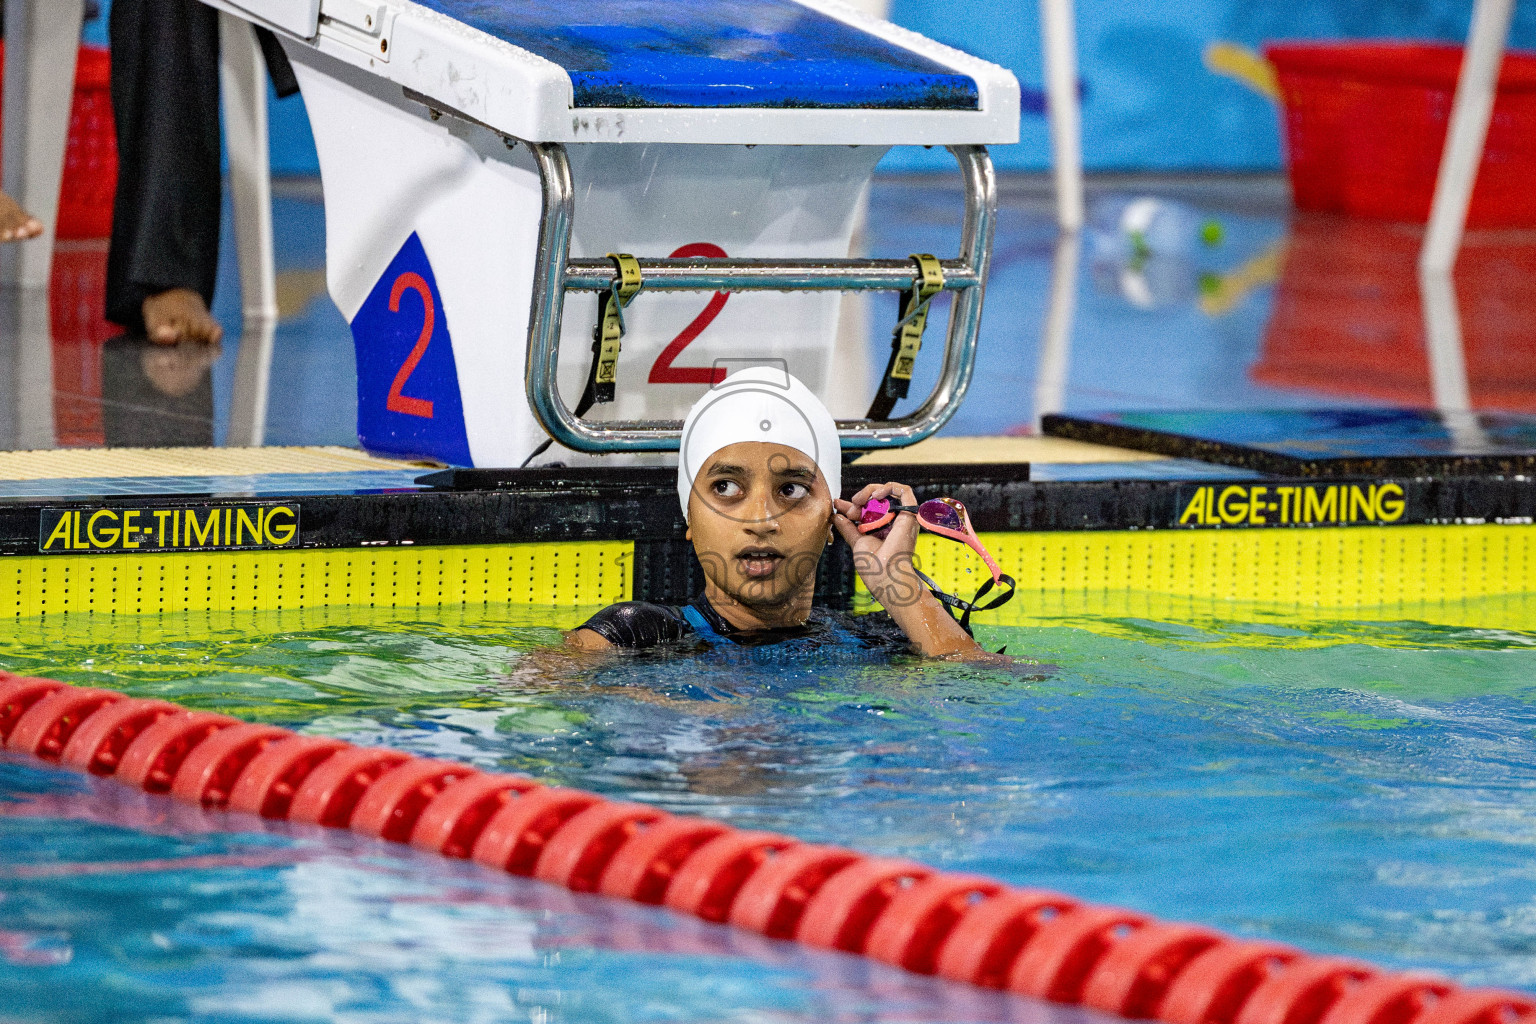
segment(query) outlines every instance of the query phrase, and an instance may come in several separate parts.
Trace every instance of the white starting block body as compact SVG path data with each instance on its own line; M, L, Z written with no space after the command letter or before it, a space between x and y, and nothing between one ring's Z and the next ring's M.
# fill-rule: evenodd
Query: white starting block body
M587 379L598 303L593 296L548 292L549 274L565 275L565 262L620 252L662 259L821 260L846 258L874 166L890 144L973 146L1017 139L1018 86L1009 72L823 0L440 0L207 0L277 31L297 71L316 139L326 197L328 290L352 328L357 350L359 438L370 450L466 465L517 465L549 435L534 394L531 336L554 314L560 399L573 406ZM820 285L811 291L668 291L646 286L628 307L614 402L595 406L586 419L635 425L677 420L731 362L776 358L825 398L869 382L830 380L841 292ZM551 206L566 174L567 215Z

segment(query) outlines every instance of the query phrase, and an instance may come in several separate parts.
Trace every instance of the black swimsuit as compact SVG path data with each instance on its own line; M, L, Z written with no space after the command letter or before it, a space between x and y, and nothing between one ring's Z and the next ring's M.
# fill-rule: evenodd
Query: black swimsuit
M907 638L885 613L854 617L814 608L806 624L798 626L756 630L740 630L725 621L702 594L688 604L680 606L633 601L612 605L593 616L580 627L596 632L617 647L645 649L690 638L706 641L728 640L737 645L756 646L806 638L821 643L852 640L866 647L910 648Z
M615 646L629 648L649 648L658 644L677 641L693 631L682 614L681 607L634 601L628 601L609 606L590 618L580 627L597 633Z

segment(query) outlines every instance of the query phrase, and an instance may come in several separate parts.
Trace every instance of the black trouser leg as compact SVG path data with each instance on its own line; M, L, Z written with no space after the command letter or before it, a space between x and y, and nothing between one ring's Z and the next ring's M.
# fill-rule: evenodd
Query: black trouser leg
M110 11L111 88L120 163L107 272L106 318L132 330L143 330L141 305L147 297L172 288L194 289L211 306L217 270L221 206L218 12L194 0L115 0Z

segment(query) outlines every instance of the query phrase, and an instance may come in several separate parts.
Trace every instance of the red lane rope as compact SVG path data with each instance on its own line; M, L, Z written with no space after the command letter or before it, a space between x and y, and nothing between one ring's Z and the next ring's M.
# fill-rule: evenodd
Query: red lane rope
M8 750L125 781L194 804L354 830L583 891L657 904L775 937L866 955L910 970L1168 1024L1536 1024L1536 999L1516 992L1462 987L1425 974L1381 971L1355 961L1315 956L1282 944L1237 939L1200 926L1163 923L1135 911L1084 904L1058 893L1012 888L990 880L728 826L449 762L351 745L115 693L0 672L0 742Z

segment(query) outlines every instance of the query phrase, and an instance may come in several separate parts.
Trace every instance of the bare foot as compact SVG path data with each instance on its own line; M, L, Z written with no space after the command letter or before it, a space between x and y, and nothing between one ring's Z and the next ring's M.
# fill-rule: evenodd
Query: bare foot
M43 224L25 211L7 194L0 192L0 242L17 241L32 238L43 233Z
M216 345L222 339L222 328L212 316L199 294L187 288L173 288L145 299L141 307L147 335L155 344L172 345L185 340Z

